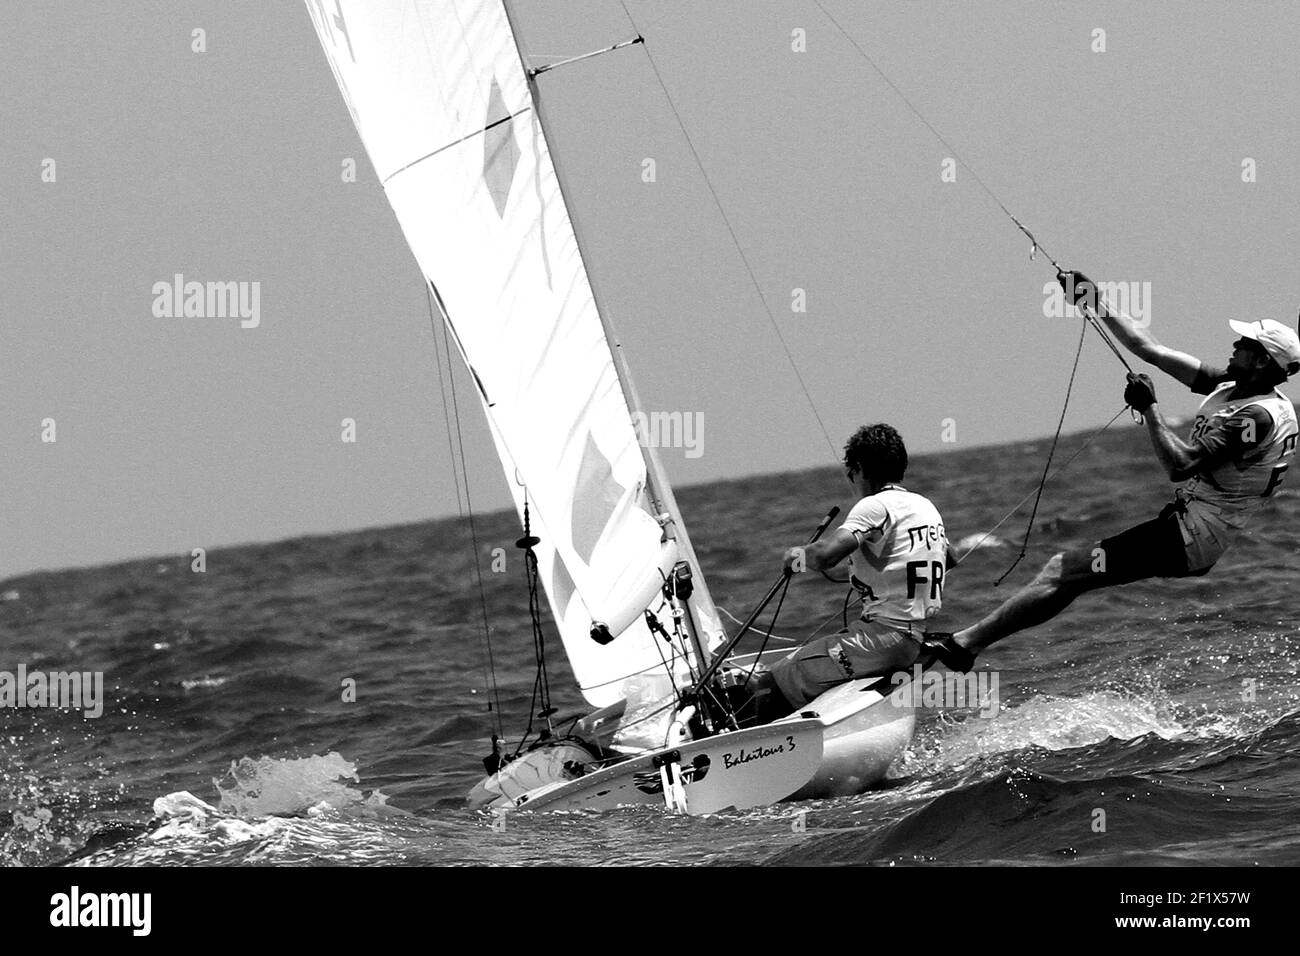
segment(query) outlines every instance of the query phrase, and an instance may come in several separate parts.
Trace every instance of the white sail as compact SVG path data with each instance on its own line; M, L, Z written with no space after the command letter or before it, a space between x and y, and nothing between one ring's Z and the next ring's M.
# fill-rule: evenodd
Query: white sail
M677 559L695 560L663 475L641 448L506 12L500 0L306 0L315 27L376 173L476 383L519 512L527 494L542 581L583 696L597 706L617 701L627 677L661 668L671 649L651 633L643 619ZM706 641L715 642L722 631L703 587L692 603ZM605 623L617 638L604 646L589 637L593 622Z

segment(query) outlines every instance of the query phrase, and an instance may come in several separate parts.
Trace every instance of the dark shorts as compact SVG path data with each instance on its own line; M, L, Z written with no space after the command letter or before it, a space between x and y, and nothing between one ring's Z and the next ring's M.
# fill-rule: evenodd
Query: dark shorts
M1110 583L1119 584L1152 577L1184 577L1193 574L1189 569L1186 547L1178 518L1178 503L1171 503L1162 510L1158 517L1102 540L1099 545L1105 555L1105 575ZM1199 569L1195 574L1204 574L1209 568Z

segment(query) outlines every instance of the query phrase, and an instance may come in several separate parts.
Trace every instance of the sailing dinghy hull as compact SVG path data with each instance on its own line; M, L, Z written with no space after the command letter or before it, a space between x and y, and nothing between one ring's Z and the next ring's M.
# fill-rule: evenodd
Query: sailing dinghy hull
M840 797L860 793L882 783L890 766L909 745L915 726L915 712L906 685L886 697L873 688L877 680L865 679L841 684L814 700L799 714L768 724L650 751L576 778L569 774L520 793L521 774L511 765L480 783L469 796L470 806L498 810L606 810L624 806L669 804L658 767L669 759L680 768L685 813L698 814L768 805L785 800ZM535 759L554 764L555 760L543 754Z
M821 764L824 727L815 719L800 719L719 735L647 753L572 781L558 782L528 794L516 807L534 810L605 810L634 805L666 805L660 766L667 757L679 766L685 805L676 807L694 815L766 805L780 801L812 781Z
M873 678L851 681L837 686L812 701L802 713L815 712L823 728L823 757L818 769L807 785L791 795L790 799L832 798L860 793L882 783L889 768L910 744L915 728L915 713L909 686L905 685L884 696L872 688L879 682Z

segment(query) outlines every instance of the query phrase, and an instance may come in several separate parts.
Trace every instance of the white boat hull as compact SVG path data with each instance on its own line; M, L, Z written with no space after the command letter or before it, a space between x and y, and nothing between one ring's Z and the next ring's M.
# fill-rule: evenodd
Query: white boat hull
M823 756L818 769L809 783L788 798L796 800L845 796L863 792L882 783L890 766L909 746L915 729L915 711L906 685L885 697L870 688L877 681L873 678L848 682L831 689L803 708L802 713L815 712L823 728Z
M821 765L823 729L816 720L791 720L719 735L643 754L571 781L560 781L527 794L514 808L537 810L577 809L604 810L633 805L663 805L695 815L767 805L780 801L809 782ZM681 789L664 788L659 766L667 756L676 764Z
M871 688L876 679L863 679L839 685L808 704L799 713L764 726L735 731L651 751L581 776L541 782L533 768L557 762L543 752L517 767L515 762L480 783L469 797L471 807L498 810L610 809L632 805L665 805L664 788L658 784L658 766L667 756L682 766L686 813L699 814L773 804L778 801L837 797L858 794L882 783L891 765L909 745L915 726L915 712L906 686L885 697ZM530 789L520 786L524 778L540 782ZM709 772L696 775L696 766L707 766ZM762 758L740 759L745 755L762 754Z

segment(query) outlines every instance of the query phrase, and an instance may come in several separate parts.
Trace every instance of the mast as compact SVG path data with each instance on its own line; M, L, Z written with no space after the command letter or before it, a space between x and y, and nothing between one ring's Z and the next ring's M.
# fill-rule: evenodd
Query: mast
M520 33L508 0L500 0L531 96L541 137L546 144L560 192L565 202L574 234L579 258L582 262L611 355L621 390L629 410L644 421L645 417L619 337L609 318L597 277L587 260L582 228L572 200L563 164L558 153L552 148L548 135L545 108L534 73L529 67L520 43ZM638 427L638 443L646 467L648 496L666 535L676 540L681 554L693 571L693 585L703 607L716 619L715 606L660 459ZM709 664L709 641L700 641L698 622L690 612L690 602L683 602L686 606L690 632L701 669ZM725 633L707 637L725 638Z

